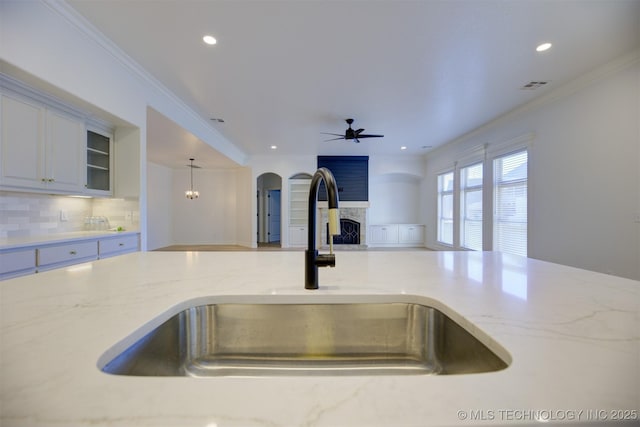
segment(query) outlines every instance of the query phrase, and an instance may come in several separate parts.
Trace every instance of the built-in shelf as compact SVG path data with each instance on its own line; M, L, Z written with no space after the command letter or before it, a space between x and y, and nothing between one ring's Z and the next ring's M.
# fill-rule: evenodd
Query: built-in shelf
M108 169L110 168L95 165L89 164L87 164L87 168L96 169L106 171L110 170Z
M87 147L87 151L90 152L91 152L104 155L107 156L109 156L109 152L107 152L92 148L91 147Z
M306 246L307 242L308 201L310 188L311 179L289 179L289 246Z

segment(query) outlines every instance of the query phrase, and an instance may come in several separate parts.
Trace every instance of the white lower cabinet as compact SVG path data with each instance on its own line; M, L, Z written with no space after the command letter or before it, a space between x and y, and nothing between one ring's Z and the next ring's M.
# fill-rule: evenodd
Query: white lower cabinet
M44 271L56 268L84 262L91 261L98 259L98 244L95 239L90 241L81 241L54 245L38 248L38 254L37 258L38 262L38 271Z
M28 249L12 250L0 253L0 280L7 279L24 275L35 273L36 269L36 250L32 248Z
M420 247L424 246L424 225L418 224L380 224L369 226L369 237L368 244L373 247L377 246L384 247Z
M307 226L289 226L289 245L293 247L303 247L307 246L308 238Z
M398 224L386 224L384 225L371 225L369 229L370 235L368 242L370 246L380 245L380 246L398 244Z
M35 243L31 246L15 248L7 247L0 250L0 280L4 280L25 275L46 271L54 269L116 256L138 251L140 247L140 233L133 233L84 238L70 241L60 241L56 243Z
M103 258L115 256L131 252L139 251L139 239L138 235L128 235L126 236L122 236L102 238L98 241L99 257Z
M398 237L400 245L413 246L424 246L424 225L400 224L399 227L399 235Z

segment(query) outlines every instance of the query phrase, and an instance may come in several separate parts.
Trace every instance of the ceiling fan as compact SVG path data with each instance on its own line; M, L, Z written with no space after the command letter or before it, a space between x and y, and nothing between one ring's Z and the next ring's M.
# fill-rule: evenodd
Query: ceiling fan
M351 117L345 120L348 125L348 129L345 131L344 135L340 134L332 133L327 133L323 132L323 134L330 135L338 136L339 137L327 140L325 141L341 140L339 139L349 140L353 140L358 144L360 138L377 138L384 137L384 135L366 134L361 133L365 130L361 128L356 130L352 129L351 125L354 121Z

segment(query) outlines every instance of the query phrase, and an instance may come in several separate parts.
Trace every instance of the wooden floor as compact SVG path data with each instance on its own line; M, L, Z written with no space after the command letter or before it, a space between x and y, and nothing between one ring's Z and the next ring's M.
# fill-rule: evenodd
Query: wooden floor
M275 244L261 244L256 248L252 248L236 245L173 245L153 250L156 251L193 251L197 252L202 251L303 251L307 248L302 248L298 247L294 248L281 248L279 243ZM334 246L335 251L352 250L383 251L413 251L430 250L422 247L400 248L386 248L382 247L358 249L350 248L341 248L338 246Z
M260 244L258 248L253 248L237 245L173 245L161 248L155 249L155 251L282 251L303 251L305 248L281 248L279 244Z

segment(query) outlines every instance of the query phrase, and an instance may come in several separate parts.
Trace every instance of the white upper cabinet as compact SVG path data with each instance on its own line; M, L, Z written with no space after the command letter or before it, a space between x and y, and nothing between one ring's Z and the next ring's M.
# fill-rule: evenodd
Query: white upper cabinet
M44 123L45 109L40 105L23 100L1 95L1 120L0 147L1 151L0 178L3 185L22 187L44 186L44 161Z
M81 191L84 186L84 170L83 165L85 161L85 127L83 122L79 120L53 110L47 110L46 119L47 128L46 137L46 174L51 183L50 187L58 190L74 192Z
M2 129L0 143L2 158L0 166L0 184L4 187L41 191L49 193L80 193L84 185L83 163L84 165L85 129L84 122L80 119L64 112L55 110L28 99L3 93L0 105Z

